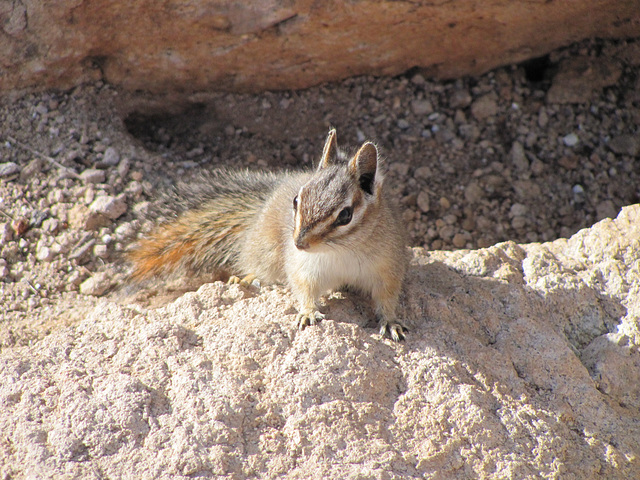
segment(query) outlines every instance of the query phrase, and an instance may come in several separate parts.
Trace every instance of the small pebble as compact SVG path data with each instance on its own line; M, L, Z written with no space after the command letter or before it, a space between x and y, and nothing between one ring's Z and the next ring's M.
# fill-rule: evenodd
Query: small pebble
M41 114L39 115L44 115L48 113L49 111L47 107L47 106L42 103L41 103L37 105L35 109L37 113Z
M426 83L426 81L422 74L418 74L420 73L416 74L411 78L411 82L416 85L422 85Z
M609 141L608 146L612 151L618 154L622 155L637 156L640 152L640 140L630 135L620 135L615 137Z
M108 257L108 249L106 245L104 245L98 244L100 245L95 245L93 249L94 256L104 259Z
M433 107L430 101L426 99L416 99L411 101L411 109L414 114L418 116L423 116L429 114L433 111Z
M549 119L545 111L546 110L541 109L538 115L537 122L539 127L543 129L547 127Z
M67 277L67 282L77 287L78 286L83 282L84 278L84 277L79 271L75 270L69 275L68 279Z
M14 231L12 227L10 222L0 223L0 246L5 245L13 240L14 236Z
M94 169L88 169L83 171L80 175L81 179L86 183L90 183L94 184L103 183L106 178L106 174L104 170Z
M118 241L122 241L131 237L136 233L136 229L131 222L121 223L115 230L114 233Z
M453 245L457 248L461 248L465 247L466 243L466 239L464 235L460 233L456 233L453 238L452 241Z
M525 154L522 144L518 142L513 142L510 152L510 157L511 161L515 167L519 170L527 170L529 167L529 162Z
M441 239L448 241L452 239L455 233L455 227L451 225L445 225L438 232Z
M25 165L20 172L20 178L23 180L28 180L42 170L43 162L40 158L34 158Z
M13 175L17 173L19 173L20 169L19 165L14 162L7 162L3 163L0 163L0 177L3 177Z
M120 156L116 149L112 147L109 147L104 151L102 159L102 163L108 166L113 166L117 165L120 161Z
M125 178L129 171L131 166L131 161L127 158L122 158L117 168L118 175L122 178Z
M415 216L415 213L413 209L407 209L403 211L402 216L404 222L409 222L413 220Z
M441 143L447 143L451 141L455 138L455 135L447 128L442 128L435 132L435 138Z
M498 107L497 102L493 94L487 94L474 101L471 107L471 112L476 120L484 120L491 116L496 115L498 111Z
M479 138L480 134L480 129L476 125L472 124L463 124L465 125L460 125L459 129L459 133L461 137L465 139L470 141L474 141Z
M40 261L44 261L48 262L52 260L54 256L54 253L49 247L45 246L38 246L36 250L36 259Z
M480 186L477 182L473 181L472 180L466 188L464 193L466 201L470 203L476 203L482 200L485 196L484 190Z
M402 162L395 162L390 165L390 170L394 172L399 175L404 177L408 175L409 168L409 164Z
M398 127L403 130L408 129L410 125L408 121L405 119L401 119L397 121L397 123Z
M461 108L465 108L471 104L472 98L468 91L465 89L458 89L453 93L449 99L449 106L454 109Z
M527 206L523 204L519 203L516 203L511 206L509 213L509 217L523 216L527 214L528 210Z
M57 219L53 218L49 218L49 219L44 220L42 224L42 229L46 232L53 234L55 234L58 230L59 226L59 222Z
M578 136L573 133L571 133L563 137L563 142L566 146L571 147L576 146L579 141Z
M191 160L187 160L189 161L184 161L179 164L181 168L185 169L189 169L194 168L199 166L200 165L196 162Z
M429 197L428 193L425 191L421 191L418 195L416 201L418 207L421 211L425 213L429 212L430 208L430 204Z
M416 178L425 179L429 179L433 174L433 172L431 168L427 166L423 166L421 167L420 167L415 170L414 175Z
M110 277L107 272L101 272L94 275L86 280L80 284L79 289L82 294L87 295L100 296L106 292L111 285L111 281Z
M101 214L113 220L116 219L126 212L127 208L126 202L121 198L103 195L96 198L88 208L92 211Z
M84 260L84 258L89 252L93 246L96 242L95 238L90 240L75 248L69 253L69 258L78 260L79 261Z
M526 225L527 221L525 217L521 216L517 216L512 219L511 224L512 228L518 230L522 229Z

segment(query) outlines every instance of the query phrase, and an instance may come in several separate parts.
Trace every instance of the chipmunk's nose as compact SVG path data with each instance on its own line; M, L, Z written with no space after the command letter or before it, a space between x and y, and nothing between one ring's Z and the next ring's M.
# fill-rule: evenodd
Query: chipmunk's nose
M294 243L296 247L300 250L305 250L309 248L309 244L308 241L301 239L303 238L298 237L294 239Z
M304 227L300 229L295 231L294 232L294 243L296 247L300 250L304 250L308 249L310 245L309 240L307 233L308 231L308 227Z

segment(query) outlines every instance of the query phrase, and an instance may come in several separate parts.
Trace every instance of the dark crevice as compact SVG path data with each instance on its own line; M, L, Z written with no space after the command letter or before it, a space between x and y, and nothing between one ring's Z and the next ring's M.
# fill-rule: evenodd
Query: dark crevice
M552 71L552 64L548 54L540 57L534 58L521 63L521 65L524 70L526 78L529 82L539 83L550 79Z

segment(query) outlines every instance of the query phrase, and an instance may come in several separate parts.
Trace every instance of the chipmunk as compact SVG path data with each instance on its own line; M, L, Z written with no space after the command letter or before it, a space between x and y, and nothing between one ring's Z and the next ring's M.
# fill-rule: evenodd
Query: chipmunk
M316 301L328 291L347 285L372 296L382 336L387 334L396 341L403 339L406 328L396 319L396 310L407 265L404 228L385 191L377 148L372 142L365 142L351 159L337 148L336 131L332 128L327 137L320 162L315 171L276 173L220 170L212 172L202 183L179 185L174 194L175 218L161 225L147 237L140 240L128 256L133 264L132 278L138 281L183 269L201 273L224 268L245 276L245 281L250 283L255 278L266 283L282 283L290 287L299 305L297 323L300 329L313 325L326 316L317 310Z

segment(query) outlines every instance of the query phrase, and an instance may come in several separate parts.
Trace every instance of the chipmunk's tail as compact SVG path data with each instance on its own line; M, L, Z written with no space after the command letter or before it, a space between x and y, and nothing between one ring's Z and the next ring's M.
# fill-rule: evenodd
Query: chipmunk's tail
M275 182L275 177L242 172L237 173L221 171L207 176L192 184L179 186L168 201L174 202L177 213L174 219L160 225L144 238L140 239L127 255L134 268L129 278L136 282L140 282L156 276L177 273L207 274L221 268L233 267L238 257L241 237L265 201Z
M203 254L201 249L202 239L198 237L198 230L192 227L186 218L179 218L174 221L163 224L150 233L148 237L141 239L128 254L128 258L134 267L130 278L137 282L146 280L158 275L167 275L189 267L196 262Z

